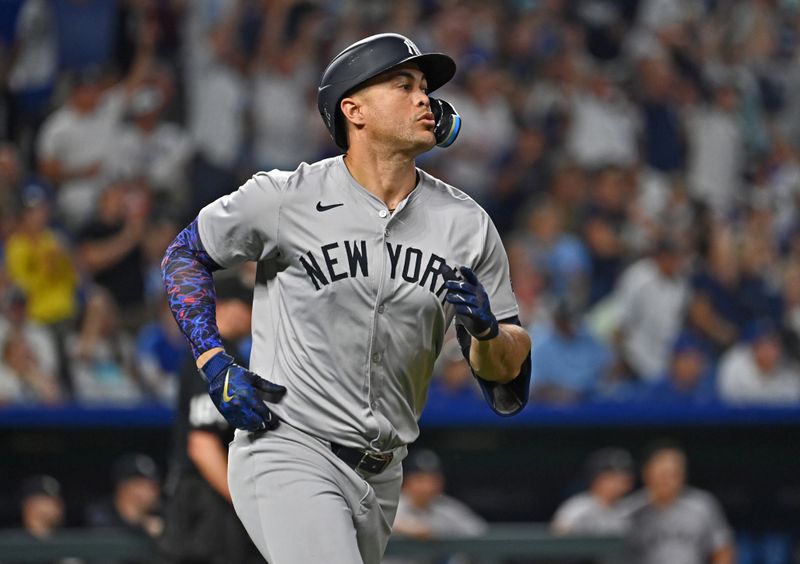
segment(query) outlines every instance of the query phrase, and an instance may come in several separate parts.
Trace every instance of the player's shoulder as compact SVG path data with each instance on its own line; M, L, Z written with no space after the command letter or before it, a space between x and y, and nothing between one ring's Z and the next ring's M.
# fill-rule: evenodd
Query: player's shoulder
M716 498L709 492L698 488L690 487L686 487L680 496L680 501L684 504L704 509L710 508L716 506L717 502Z
M575 518L588 512L594 508L596 504L593 501L593 497L587 492L580 492L564 500L557 509L555 515L555 519L559 521L567 520L571 522Z
M649 509L649 495L646 490L641 489L626 496L617 503L617 508L622 515L629 516L636 515Z
M460 213L473 213L479 215L489 217L486 211L471 197L461 190L449 184L427 172L418 168L420 179L420 183L424 185L428 193L427 206L440 206L457 209Z
M267 171L260 171L254 174L251 180L260 186L265 188L270 187L286 193L300 189L302 185L310 182L319 183L332 174L337 163L337 156L310 163L302 162L293 170L283 170L275 169Z
M77 121L74 112L67 107L62 107L51 113L44 121L41 128L39 136L41 138L61 134L61 132L71 129Z

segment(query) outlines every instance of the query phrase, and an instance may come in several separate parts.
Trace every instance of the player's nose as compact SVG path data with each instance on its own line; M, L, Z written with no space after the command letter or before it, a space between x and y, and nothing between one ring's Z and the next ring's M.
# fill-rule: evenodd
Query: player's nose
M430 108L430 100L428 94L423 90L421 89L417 91L416 105L424 107Z

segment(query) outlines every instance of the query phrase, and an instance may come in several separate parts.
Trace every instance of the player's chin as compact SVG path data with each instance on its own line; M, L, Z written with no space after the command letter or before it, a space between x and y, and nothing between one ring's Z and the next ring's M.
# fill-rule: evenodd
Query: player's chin
M418 148L421 152L425 152L430 150L434 148L436 144L435 136L432 130L424 129L420 134L416 136L415 140Z

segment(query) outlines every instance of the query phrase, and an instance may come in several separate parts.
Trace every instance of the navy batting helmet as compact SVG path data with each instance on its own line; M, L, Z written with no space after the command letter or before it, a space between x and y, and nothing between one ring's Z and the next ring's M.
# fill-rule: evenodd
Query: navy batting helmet
M347 149L347 135L339 107L340 101L355 88L372 78L390 69L409 62L416 63L425 75L430 93L447 83L455 74L456 66L452 58L440 53L421 53L415 44L409 39L401 35L392 33L385 33L368 37L349 46L335 57L324 71L318 90L317 100L320 113L331 135L338 146L343 149Z

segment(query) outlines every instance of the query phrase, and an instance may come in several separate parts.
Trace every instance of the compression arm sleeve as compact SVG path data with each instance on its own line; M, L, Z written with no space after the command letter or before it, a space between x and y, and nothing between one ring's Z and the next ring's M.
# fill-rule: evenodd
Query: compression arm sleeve
M530 352L522 365L519 375L513 381L503 384L484 380L473 370L473 376L477 379L486 401L495 413L502 416L510 416L520 412L528 404L531 372L531 357ZM462 353L468 364L469 362L472 337L462 325L456 325L457 336ZM518 316L499 320L500 324L508 323L521 326Z
M223 346L216 322L215 292L212 272L222 268L206 253L199 236L197 218L191 224L181 231L167 249L161 264L163 281L165 286L170 309L184 335L188 340L195 359L209 349Z

